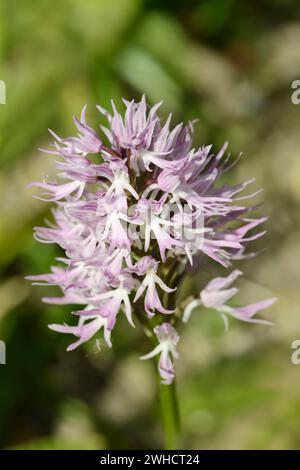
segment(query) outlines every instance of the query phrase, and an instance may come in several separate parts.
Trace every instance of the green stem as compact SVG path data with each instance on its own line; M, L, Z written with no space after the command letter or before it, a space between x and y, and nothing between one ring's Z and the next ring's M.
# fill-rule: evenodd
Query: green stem
M161 412L163 425L164 441L164 446L165 450L174 450L178 449L178 440L180 428L180 419L177 398L175 380L171 385L165 385L159 382L159 392Z

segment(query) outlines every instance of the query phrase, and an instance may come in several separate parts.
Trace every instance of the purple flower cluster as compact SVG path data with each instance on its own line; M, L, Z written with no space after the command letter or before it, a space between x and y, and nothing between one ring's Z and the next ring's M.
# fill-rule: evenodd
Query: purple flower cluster
M77 338L67 349L72 350L90 339L102 329L107 346L111 347L111 334L119 313L124 313L130 325L134 326L133 313L152 328L158 344L153 351L141 359L146 359L159 354L159 370L163 383L170 384L174 377L173 359L177 357L176 347L179 337L174 327L179 317L176 313L175 292L188 267L205 255L227 268L232 260L243 257L246 244L265 233L247 234L266 219L249 219L248 214L252 208L241 205L241 201L251 196L237 197L251 181L236 186L216 185L217 179L231 167L225 155L227 144L214 156L210 146L192 149L193 125L170 127L171 115L163 125L157 113L160 103L148 109L144 96L140 102L123 100L126 108L124 119L112 103L112 113L97 107L107 120L109 127L99 126L108 144L86 123L86 106L82 111L80 120L74 119L79 135L63 139L51 132L55 139L54 148L46 152L61 157L57 163L59 181L30 184L41 189L40 199L57 202L53 213L54 222L45 227L35 227L35 236L38 241L58 244L65 254L49 274L28 277L35 282L60 286L63 297L44 298L44 302L60 304L79 304L81 308L72 313L79 318L76 326L52 324L48 326L55 331L72 334ZM226 289L241 272L234 271L228 277L214 279L185 310L182 320L187 321L193 308L202 305L246 321L253 321L252 315L273 303L272 299L242 308L235 309L225 304L238 290L234 288ZM90 154L97 154L98 158L91 159Z

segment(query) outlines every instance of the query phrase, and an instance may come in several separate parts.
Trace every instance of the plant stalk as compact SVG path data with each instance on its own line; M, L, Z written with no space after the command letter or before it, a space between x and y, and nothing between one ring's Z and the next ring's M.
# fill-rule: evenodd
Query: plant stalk
M164 450L174 450L178 449L178 441L180 429L180 418L177 397L175 379L171 385L165 385L159 382L159 393L161 413L162 419L164 439Z

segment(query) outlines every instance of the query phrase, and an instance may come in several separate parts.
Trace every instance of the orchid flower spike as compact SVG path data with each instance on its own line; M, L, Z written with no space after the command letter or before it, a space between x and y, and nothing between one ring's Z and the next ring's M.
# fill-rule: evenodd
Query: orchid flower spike
M139 102L124 100L125 112L121 114L112 101L112 111L97 107L108 123L96 131L87 124L85 105L79 119L74 118L77 135L63 138L50 131L55 140L52 149L45 152L57 156L57 178L53 181L34 182L28 185L42 191L34 197L56 204L52 212L52 221L45 227L35 227L34 236L39 242L56 244L64 251L64 256L58 259L58 265L52 267L50 274L27 276L35 283L61 287L62 297L45 297L42 301L57 304L77 304L79 309L71 312L79 319L77 324L48 325L51 330L75 336L75 341L67 348L68 352L102 334L107 345L111 347L111 337L120 314L124 314L130 326L135 326L139 320L156 342L156 347L142 360L159 355L159 373L164 384L171 384L175 375L173 360L177 358L177 344L180 338L175 328L181 315L176 303L176 296L185 274L197 268L205 258L226 268L239 258L246 258L245 249L246 245L264 234L264 230L256 230L266 219L251 217L252 206L243 203L257 193L243 195L252 180L233 186L219 184L219 179L232 165L226 156L227 143L214 155L211 145L193 149L193 123L171 126L171 114L164 123L157 114L161 103L149 108L144 95ZM186 308L182 320L187 321L194 308L200 306L218 311L227 323L227 315L249 322L268 323L253 317L257 312L272 305L274 298L240 308L232 307L227 303L239 290L230 284L242 273L235 269L229 276L212 280ZM106 147L103 137L109 142Z

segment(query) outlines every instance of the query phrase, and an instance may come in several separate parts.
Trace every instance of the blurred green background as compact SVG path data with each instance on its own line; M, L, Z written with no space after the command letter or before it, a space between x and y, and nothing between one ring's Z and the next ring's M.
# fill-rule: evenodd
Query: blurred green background
M133 330L120 320L114 333L114 349L98 351L93 342L72 353L64 352L69 338L49 331L46 324L68 320L68 308L42 305L41 298L49 289L30 286L24 275L47 272L58 252L54 246L39 244L32 239L32 228L46 217L49 205L33 199L25 184L53 171L53 160L36 149L50 145L49 126L62 136L74 134L71 117L87 103L90 124L97 126L100 118L94 106L98 103L108 108L111 97L120 105L121 97L138 98L144 93L151 104L164 99L163 114L174 112L174 121L200 118L196 128L196 144L213 143L216 148L229 139L232 156L244 151L242 161L227 178L234 182L256 177L255 188L264 187L266 191L254 202L266 201L258 213L270 215L267 237L251 246L262 254L254 260L241 262L237 266L246 272L241 286L240 302L249 302L276 295L280 301L264 315L274 320L275 327L253 326L232 321L230 331L225 335L220 317L209 312L195 313L183 333L177 370L183 429L181 448L300 449L300 367L291 364L291 341L300 338L299 285L300 191L300 107L291 103L291 82L300 78L300 3L296 0L206 0L202 1L90 0L0 0L0 79L5 80L7 88L6 105L0 105L0 260L1 274L0 297L0 338L7 343L7 365L0 365L0 448L134 449L160 448L162 441L154 370L150 363L138 361L138 356L150 349L139 328ZM185 292L195 291L219 270L210 263L193 281L186 281Z

